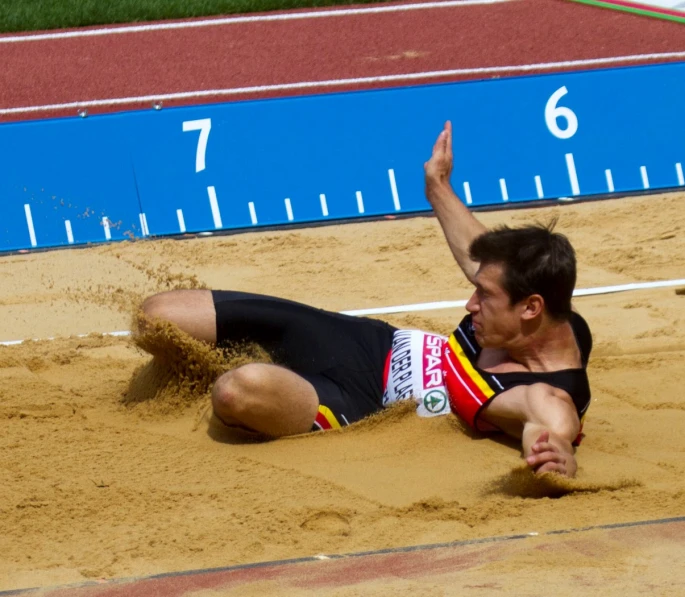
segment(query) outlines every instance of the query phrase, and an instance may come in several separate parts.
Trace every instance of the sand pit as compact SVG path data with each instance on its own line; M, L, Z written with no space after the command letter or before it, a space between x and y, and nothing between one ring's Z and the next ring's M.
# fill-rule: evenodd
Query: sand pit
M542 486L520 471L519 451L513 443L468 434L454 417L420 419L404 407L343 430L263 443L244 442L218 428L208 416L207 378L233 360L190 346L196 366L190 373L153 370L147 355L126 338L67 336L130 328L134 305L146 294L174 287L230 288L274 294L335 310L468 298L470 290L451 259L435 218L417 218L280 232L263 232L203 239L146 241L0 258L0 340L58 337L0 349L0 590L346 552L685 515L685 298L671 288L580 298L574 302L593 327L595 346L590 371L593 394L576 480ZM579 288L685 277L685 194L675 194L481 214L485 224L559 220L558 229L570 236L579 256ZM457 309L386 317L392 324L449 333L463 313Z

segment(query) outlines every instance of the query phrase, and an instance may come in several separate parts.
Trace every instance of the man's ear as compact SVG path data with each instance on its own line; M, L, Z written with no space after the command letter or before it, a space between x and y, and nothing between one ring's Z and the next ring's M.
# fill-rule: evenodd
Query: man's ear
M543 297L538 294L533 294L522 301L523 310L521 316L523 320L532 320L542 314L545 305Z

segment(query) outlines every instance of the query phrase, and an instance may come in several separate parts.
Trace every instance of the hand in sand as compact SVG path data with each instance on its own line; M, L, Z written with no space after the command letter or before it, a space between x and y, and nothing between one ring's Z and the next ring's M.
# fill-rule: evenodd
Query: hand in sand
M540 435L535 443L531 447L531 453L526 459L527 464L533 469L535 473L554 472L569 476L574 476L576 469L575 459L573 455L565 452L556 445L550 441L550 435L549 431L544 431Z

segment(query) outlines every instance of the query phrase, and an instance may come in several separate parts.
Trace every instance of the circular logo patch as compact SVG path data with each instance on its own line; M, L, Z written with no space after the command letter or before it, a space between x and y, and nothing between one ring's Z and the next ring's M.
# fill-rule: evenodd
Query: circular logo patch
M432 413L437 413L441 412L444 408L446 404L446 397L445 393L439 390L432 390L425 395L423 399L423 403L426 410Z

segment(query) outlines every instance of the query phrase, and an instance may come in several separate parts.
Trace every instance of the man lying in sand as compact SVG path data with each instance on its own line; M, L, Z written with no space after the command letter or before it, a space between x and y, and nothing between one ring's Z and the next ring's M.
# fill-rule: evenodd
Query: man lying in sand
M541 226L487 231L458 198L451 187L452 153L451 125L448 121L436 142L431 158L425 165L426 193L442 227L454 257L475 290L466 307L468 312L450 338L415 330L399 330L382 321L336 314L282 299L234 291L176 290L153 295L142 304L145 316L172 322L196 339L220 346L248 340L262 345L277 364L251 363L225 372L216 380L211 394L214 414L227 425L246 428L275 437L346 426L400 400L415 398L420 415L439 415L452 411L480 432L501 431L521 440L524 459L535 472L556 472L573 477L577 467L574 450L591 397L586 369L592 342L587 322L570 308L576 278L575 253L565 237Z

